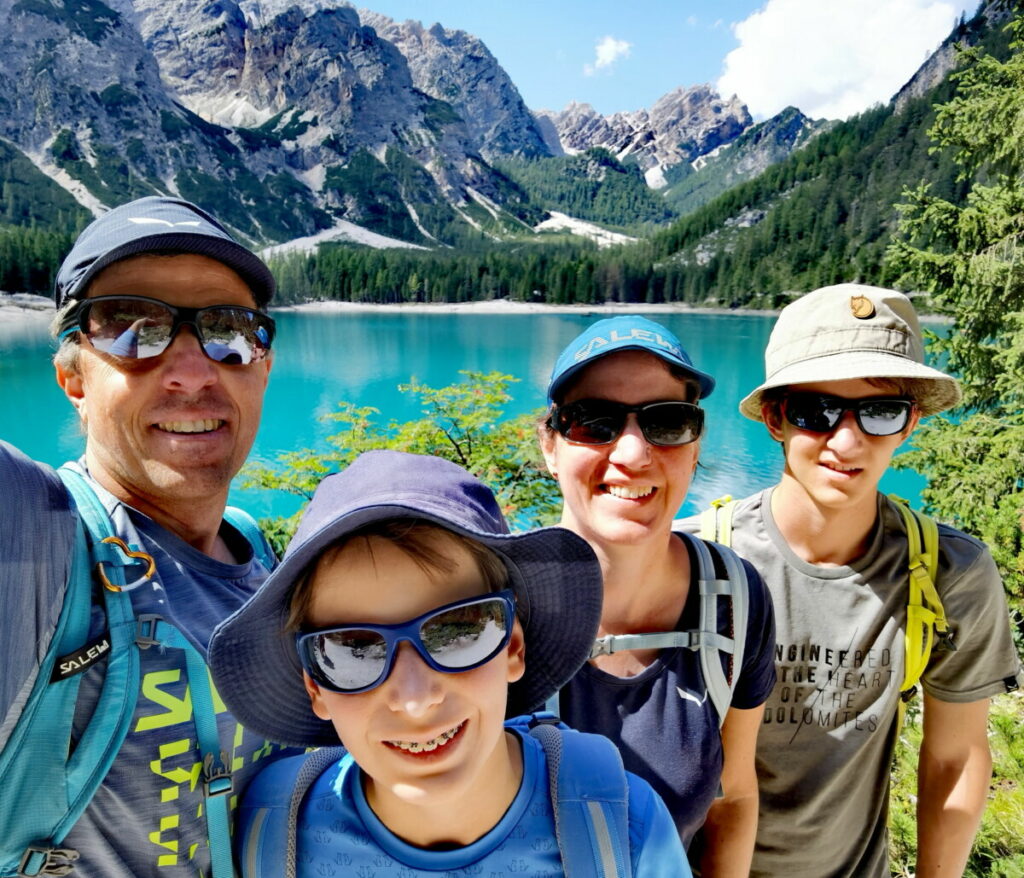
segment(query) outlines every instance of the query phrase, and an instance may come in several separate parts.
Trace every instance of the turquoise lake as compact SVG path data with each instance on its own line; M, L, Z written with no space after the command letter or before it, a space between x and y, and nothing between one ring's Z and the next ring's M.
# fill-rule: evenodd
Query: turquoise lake
M507 413L513 415L542 408L549 370L561 349L584 327L602 315L595 313L485 314L298 310L275 312L278 325L275 359L261 428L251 457L269 463L281 452L315 445L336 429L335 423L319 420L343 400L380 409L382 421L415 419L421 415L417 401L398 392L397 386L413 377L435 388L458 381L460 370L499 371L518 377ZM743 418L736 409L740 399L763 379L763 352L774 317L754 314L700 314L681 312L650 315L680 336L695 364L717 378L717 389L705 402L708 422L698 472L682 512L696 511L721 494L745 495L777 481L782 453L762 425ZM28 323L0 323L0 436L36 459L55 465L82 452L83 440L71 408L54 382L45 320ZM235 489L230 500L260 516L292 513L299 501L282 493ZM925 481L918 473L888 472L881 487L917 501Z

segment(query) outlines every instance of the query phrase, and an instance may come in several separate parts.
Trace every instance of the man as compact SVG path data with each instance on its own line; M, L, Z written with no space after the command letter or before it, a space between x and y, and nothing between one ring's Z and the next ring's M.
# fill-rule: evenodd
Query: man
M80 236L61 267L56 284L56 380L79 415L85 436L85 455L74 465L126 548L131 613L138 622L139 687L124 697L136 700L125 739L101 785L57 851L26 853L23 874L60 874L71 864L77 877L223 875L224 839L218 848L221 866L211 866L210 822L223 801L233 800L258 761L275 748L240 727L213 695L207 732L201 730L200 690L208 691L202 661L188 672L189 653L203 657L213 628L255 592L273 561L244 517L236 528L223 520L230 481L244 462L254 440L270 369L274 322L265 312L275 287L267 267L197 206L179 200L152 196L119 207L98 218ZM0 442L0 622L3 674L0 680L0 748L8 743L39 679L75 566L77 508L56 472ZM96 585L86 646L58 666L80 671L72 741L54 744L66 752L79 747L112 662L102 588ZM1 804L0 818L19 819L34 808L30 793ZM200 744L212 726L213 746ZM111 565L97 565L105 583Z
M907 530L897 504L877 491L896 449L909 437L920 418L954 406L961 396L955 379L923 364L922 338L914 308L901 292L845 283L811 292L782 310L765 353L767 380L741 402L741 413L763 423L785 452L784 472L778 485L736 503L732 511L732 546L755 565L772 591L777 621L776 684L766 704L756 751L761 804L752 876L887 876L887 806L890 764L898 728L899 689L904 678L909 569ZM937 590L953 633L949 642L936 643L923 674L923 738L918 767L918 876L961 876L984 805L992 766L986 731L989 697L1018 687L1020 664L1013 647L1002 583L986 546L958 530L939 524Z

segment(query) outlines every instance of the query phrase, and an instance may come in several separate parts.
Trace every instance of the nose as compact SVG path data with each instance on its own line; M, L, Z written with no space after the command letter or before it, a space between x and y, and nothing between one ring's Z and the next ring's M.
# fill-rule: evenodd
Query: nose
M403 712L414 717L424 716L435 706L442 702L444 695L442 674L429 667L409 642L399 643L390 675L383 685L387 687L387 702L390 709L396 712Z
M219 377L216 363L209 359L203 351L197 334L192 326L183 323L168 347L160 356L164 387L181 392L193 393L216 383Z
M649 465L651 458L651 447L641 430L635 413L629 413L622 432L618 438L613 442L609 457L609 462L631 469L637 469Z
M840 454L844 454L856 448L863 439L863 434L853 412L848 410L844 412L842 418L829 435L827 444L829 448Z

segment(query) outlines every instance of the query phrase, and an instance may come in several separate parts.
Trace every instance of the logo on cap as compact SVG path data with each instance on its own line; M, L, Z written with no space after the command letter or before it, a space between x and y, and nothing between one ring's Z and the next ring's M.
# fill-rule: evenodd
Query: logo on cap
M129 217L126 221L137 224L155 224L164 225L168 227L184 226L197 227L201 225L200 221L196 220L173 222L158 218L148 217Z
M587 358L600 349L611 344L625 344L633 341L644 342L646 346L656 345L668 351L678 359L682 359L681 352L679 348L654 331L637 328L633 328L628 333L624 334L614 329L610 331L608 338L597 336L589 340L585 345L575 352L573 359L578 362Z
M872 317L876 314L874 305L868 297L860 295L851 297L850 302L851 311L853 316L858 319L867 319Z

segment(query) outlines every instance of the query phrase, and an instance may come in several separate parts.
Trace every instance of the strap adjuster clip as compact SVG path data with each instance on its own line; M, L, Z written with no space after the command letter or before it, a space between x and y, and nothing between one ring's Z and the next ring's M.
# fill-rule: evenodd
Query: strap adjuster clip
M160 646L161 642L156 636L158 623L163 621L163 617L157 614L139 614L136 620L136 630L135 643L141 649L146 649L152 646Z
M204 759L203 768L203 790L205 798L212 798L230 794L234 791L234 787L232 771L224 765L225 760L225 754L221 754L222 761L215 768L214 763L214 754L208 753Z
M18 867L18 876L61 876L70 875L74 868L74 863L79 857L79 851L68 848L55 848L43 843L36 843L26 848Z

